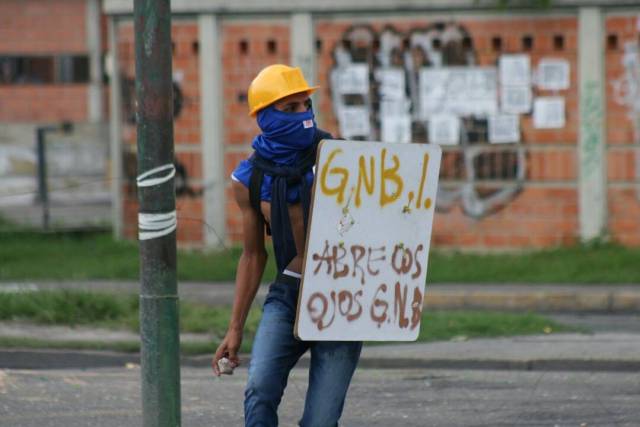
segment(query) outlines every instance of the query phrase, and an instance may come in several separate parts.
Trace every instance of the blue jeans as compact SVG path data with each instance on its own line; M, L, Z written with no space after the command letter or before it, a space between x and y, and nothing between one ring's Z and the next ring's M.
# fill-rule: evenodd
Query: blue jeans
M347 390L359 359L362 342L299 341L293 334L299 287L299 280L288 278L287 283L276 281L271 285L263 307L263 314L254 340L249 370L249 377L245 393L245 426L278 426L277 409L287 383L289 372L304 353L310 348L311 356L309 372L309 381L304 410L300 425L306 427L313 426L332 427L337 425L342 412Z

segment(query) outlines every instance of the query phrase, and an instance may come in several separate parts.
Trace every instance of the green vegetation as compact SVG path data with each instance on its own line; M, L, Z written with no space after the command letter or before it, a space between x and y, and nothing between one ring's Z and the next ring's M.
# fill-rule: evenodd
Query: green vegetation
M640 248L627 248L611 243L602 243L522 253L494 254L446 253L431 250L428 273L428 283L623 283L640 283ZM57 233L45 234L31 231L19 230L0 221L0 242L0 281L113 279L120 280L137 280L139 269L137 243L129 241L114 242L109 233ZM180 281L199 281L212 282L233 280L240 250L237 246L222 251L206 252L181 250L178 254L178 276ZM275 276L274 257L270 256L264 278L268 280Z
M22 321L50 325L91 326L133 331L138 331L138 298L134 296L125 296L75 291L41 291L43 292L0 293L0 321ZM440 311L423 314L422 327L418 342L445 340L461 337L467 338L535 334L565 331L569 329L539 315L492 312ZM183 352L189 354L209 353L215 350L219 340L225 333L230 312L229 307L210 307L184 302L180 303L180 327L182 332L209 333L215 338L210 342L187 342L182 345ZM136 351L140 348L138 342L57 342L18 338L0 338L0 346L11 347L33 347L110 349L122 351ZM260 317L260 310L252 309L246 324L242 352L249 352Z
M139 328L139 298L134 295L119 296L110 294L82 291L62 290L57 291L22 292L18 293L0 293L0 321L24 321L44 325L92 326L137 332ZM211 334L216 341L225 334L230 313L230 307L208 307L203 305L184 302L180 302L180 328L182 332ZM260 318L260 311L253 308L247 319L242 350L248 352ZM129 343L111 343L103 342L97 344L87 343L81 344L88 348L101 349L112 349L134 351L138 350L138 345ZM214 347L215 342L210 343L189 343L185 348L191 352L200 352L204 349L208 351ZM40 341L3 338L0 343L4 342L8 345L12 342L17 342L27 346L37 346ZM71 341L57 345L78 348Z
M137 242L128 241L114 241L109 233L56 233L46 234L28 231L7 231L0 234L0 280L25 280L48 279L54 280L117 279L137 279L139 272L139 258ZM223 281L233 279L240 251L239 247L210 253L190 251L180 251L178 257L179 280ZM275 269L270 264L269 277L273 277Z
M448 340L454 338L470 338L525 335L558 332L576 331L576 329L559 324L539 315L532 313L517 313L474 311L434 311L423 314L421 329L418 341L435 341Z
M129 316L136 313L138 306L138 298L134 295L120 297L104 294L76 291L63 290L61 291L22 292L15 293L11 292L0 293L0 321L7 320L27 320L39 324L63 324L67 325L106 324L114 322L125 322L131 328L137 326Z
M532 284L557 283L608 284L640 284L640 248L628 248L612 243L598 243L589 245L581 245L515 254L443 254L436 251L430 255L428 275L428 283L528 283Z
M61 290L56 291L21 292L17 293L0 293L0 321L9 321L13 320L24 321L45 325L91 326L139 331L139 298L134 295L121 296L96 292ZM230 312L230 307L208 307L203 305L180 302L180 328L182 332L201 333L210 333L215 337L222 337L226 331ZM255 334L260 316L260 310L254 309L249 314L246 325L245 334L250 338Z
M495 5L499 8L508 10L513 9L520 7L548 8L552 6L552 0L494 0ZM476 4L480 4L480 0L476 0Z

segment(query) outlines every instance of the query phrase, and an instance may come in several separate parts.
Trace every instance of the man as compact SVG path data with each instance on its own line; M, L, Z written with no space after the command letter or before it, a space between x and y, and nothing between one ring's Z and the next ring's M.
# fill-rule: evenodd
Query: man
M278 424L277 410L291 369L308 349L311 353L308 388L300 426L336 426L341 415L347 390L360 355L362 342L304 342L295 338L293 334L305 242L310 196L317 145L321 139L331 137L328 133L317 129L309 96L318 88L308 86L300 69L277 64L264 68L251 83L248 92L250 116L255 117L262 133L253 140L254 153L250 158L241 162L232 174L234 195L242 213L244 241L236 276L236 291L228 330L213 359L212 365L216 375L221 375L220 360L226 357L233 368L239 364L238 355L245 321L263 274L267 258L264 236L265 227L271 232L278 269L276 280L271 285L263 307L263 314L254 341L245 396L245 426L274 426Z

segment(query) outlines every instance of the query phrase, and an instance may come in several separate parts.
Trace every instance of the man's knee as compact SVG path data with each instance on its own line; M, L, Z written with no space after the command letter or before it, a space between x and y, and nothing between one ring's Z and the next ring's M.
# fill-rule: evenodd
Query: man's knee
M245 414L245 426L254 427L270 427L278 425L277 409L281 400L283 389L274 378L267 375L261 375L260 372L251 374L245 390L244 412Z
M245 401L259 401L272 406L277 407L281 399L283 392L283 387L280 379L273 376L261 369L254 369L250 374L245 391Z

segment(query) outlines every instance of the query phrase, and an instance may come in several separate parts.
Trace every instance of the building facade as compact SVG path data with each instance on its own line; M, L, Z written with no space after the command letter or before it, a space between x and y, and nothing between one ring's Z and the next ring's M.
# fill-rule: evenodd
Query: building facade
M626 245L640 245L640 96L640 2L555 1L552 9L501 9L470 0L417 2L377 1L326 2L294 1L285 5L255 0L228 7L221 1L173 0L174 137L178 177L177 185L178 239L183 246L212 247L241 239L241 220L230 191L230 174L237 162L251 153L251 140L260 130L247 115L246 89L258 70L274 62L299 65L312 82L322 87L313 98L318 124L335 135L348 139L441 144L444 149L432 242L435 247L504 250L558 246L596 238L608 238ZM114 223L117 234L134 238L137 226L135 139L134 42L131 1L105 0L103 12L108 18L110 81L111 162L113 177ZM76 108L71 100L63 108Z

